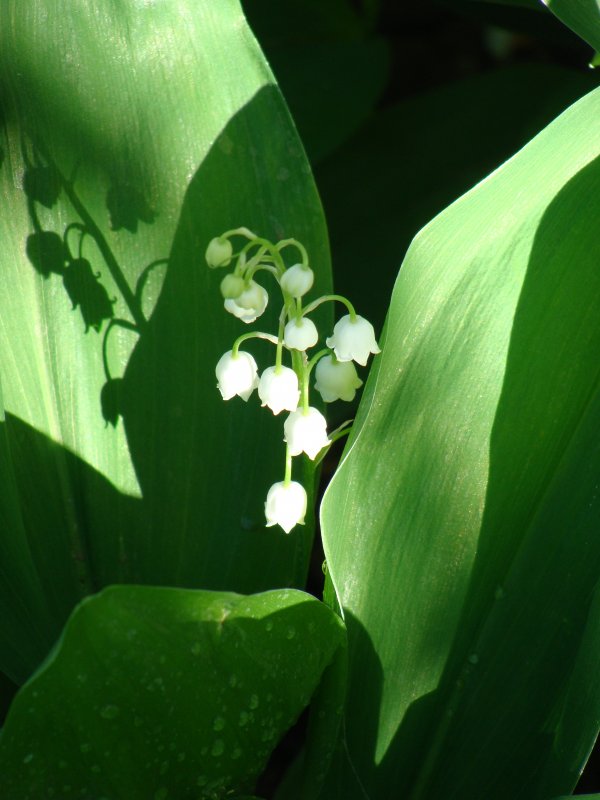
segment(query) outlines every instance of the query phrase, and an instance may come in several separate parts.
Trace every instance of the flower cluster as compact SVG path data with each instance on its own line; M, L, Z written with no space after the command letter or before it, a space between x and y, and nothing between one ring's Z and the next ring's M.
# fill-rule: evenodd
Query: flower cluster
M371 323L357 314L351 303L341 295L324 295L303 306L303 299L313 286L314 278L305 247L295 239L287 239L274 243L258 236L246 228L237 228L211 240L206 251L206 262L211 269L233 267L220 282L225 310L246 323L252 323L263 314L269 301L268 292L255 278L260 271L271 273L280 289L283 299L277 336L259 331L242 334L219 360L216 367L217 386L225 401L237 395L247 401L256 388L262 405L277 415L284 411L289 412L283 427L286 446L286 464L284 481L273 484L268 493L265 505L267 526L280 525L287 534L298 524L303 524L307 506L307 497L304 487L292 479L292 458L304 453L313 460L331 443L325 418L318 409L310 405L310 376L314 368L316 378L314 386L326 403L337 400L352 401L358 388L362 385L353 362L365 366L370 354L380 353ZM319 331L309 315L321 304L335 300L345 306L348 313L337 322L331 335L326 340L326 347L309 357L307 351L319 342ZM266 368L259 376L258 365L251 354L239 349L242 343L254 337L272 342L276 348L275 364ZM283 253L289 248L299 255L299 262L287 267ZM234 251L233 237L243 237L244 243ZM288 366L282 362L287 353Z

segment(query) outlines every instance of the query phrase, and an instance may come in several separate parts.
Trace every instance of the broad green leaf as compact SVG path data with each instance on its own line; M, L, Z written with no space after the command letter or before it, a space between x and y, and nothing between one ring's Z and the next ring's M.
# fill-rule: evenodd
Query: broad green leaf
M600 6L597 0L541 0L548 8L556 16L596 50L600 49Z
M7 800L30 800L57 795L67 798L106 797L115 800L212 797L250 791L275 744L307 704L327 664L344 641L343 623L326 606L303 592L280 590L252 596L154 587L117 586L84 600L74 611L55 650L16 696L0 740L0 795Z
M433 220L412 242L395 287L380 356L376 358L344 458L322 504L322 526L328 565L348 624L350 668L342 777L323 797L394 796L410 798L545 798L571 790L597 732L600 704L597 690L599 617L592 599L600 568L599 426L598 353L600 346L600 242L598 235L600 160L600 91L596 90L570 108L512 159Z
M303 150L278 90L236 0L141 3L136 0L82 0L75 15L67 0L41 0L33 4L8 0L0 8L0 97L4 110L0 146L4 157L0 170L0 369L6 415L0 434L0 467L3 479L0 518L10 520L0 531L0 667L21 682L45 654L79 598L109 583L132 581L252 592L283 585L303 586L312 535L312 523L288 536L264 526L263 503L269 487L283 472L282 421L259 409L257 399L224 403L215 387L214 364L246 327L224 312L218 288L222 275L207 269L203 256L210 238L243 224L270 238L297 237L307 246L317 275L316 291L330 288L327 243L322 212ZM274 331L279 310L274 296L260 327ZM78 272L66 271L64 231L72 259L82 256ZM265 346L254 350L262 368L272 362L273 352ZM311 490L312 469L300 466L297 474Z

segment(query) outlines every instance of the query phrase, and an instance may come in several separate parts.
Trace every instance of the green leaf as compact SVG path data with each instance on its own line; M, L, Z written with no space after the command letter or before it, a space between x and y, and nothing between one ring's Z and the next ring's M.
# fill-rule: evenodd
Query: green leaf
M326 560L349 626L349 674L343 780L322 796L348 798L394 794L414 800L473 797L542 799L571 790L598 730L597 654L600 620L593 596L600 568L599 424L600 244L597 234L600 170L600 91L596 90L569 109L512 159L433 220L412 242L395 287L380 357L376 358L345 455L321 505Z
M600 49L600 9L597 0L541 0L551 12L596 50Z
M74 611L57 646L39 670L19 692L11 708L0 742L0 784L2 797L11 800L52 796L129 798L143 800L250 791L279 738L292 725L316 688L324 669L344 640L343 623L326 606L302 592L280 590L252 596L154 587L115 586L83 601Z
M10 0L0 7L0 96L4 110L0 132L0 239L0 368L6 418L0 426L0 521L8 520L0 529L0 668L22 682L48 650L77 601L109 583L155 583L253 592L279 586L304 584L313 531L312 521L287 537L278 530L264 528L264 500L270 485L284 474L282 421L259 409L256 397L224 403L215 387L214 365L245 327L224 312L218 286L222 275L208 269L203 256L210 238L243 224L272 239L294 236L307 245L317 276L316 292L330 289L327 241L322 212L303 149L269 70L235 0L143 4L133 0L82 0L75 16L67 0L41 0L32 5ZM273 298L260 327L275 331L279 310ZM253 349L262 368L273 362L272 346ZM298 474L312 496L313 466L300 466Z

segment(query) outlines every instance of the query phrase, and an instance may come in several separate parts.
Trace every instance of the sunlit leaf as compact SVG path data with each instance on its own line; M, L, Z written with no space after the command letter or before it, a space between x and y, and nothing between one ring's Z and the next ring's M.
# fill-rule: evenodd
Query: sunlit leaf
M573 106L512 159L427 225L410 247L395 287L381 355L376 358L344 459L325 496L321 510L328 567L341 600L349 632L350 687L346 708L343 770L334 771L326 798L383 797L393 785L395 796L424 798L546 798L572 790L598 730L600 695L597 689L599 618L594 593L600 568L599 440L600 256L597 222L600 211L600 93L598 89Z
M218 289L221 276L207 269L203 256L210 238L243 224L273 239L294 236L307 245L317 277L316 291L329 288L328 254L322 212L302 148L278 90L236 0L151 3L81 0L75 13L66 0L8 1L0 9L0 96L4 110L0 135L0 238L0 372L7 415L0 432L0 457L8 488L0 496L0 515L12 520L0 529L0 632L0 666L18 681L26 677L48 649L78 599L109 583L130 581L247 591L304 583L313 524L285 536L278 530L265 530L263 506L268 487L283 474L282 421L259 409L256 397L223 403L215 385L214 365L245 326L224 312ZM261 323L273 332L279 310L274 298ZM255 349L261 368L273 362L272 349ZM312 467L297 472L311 489Z

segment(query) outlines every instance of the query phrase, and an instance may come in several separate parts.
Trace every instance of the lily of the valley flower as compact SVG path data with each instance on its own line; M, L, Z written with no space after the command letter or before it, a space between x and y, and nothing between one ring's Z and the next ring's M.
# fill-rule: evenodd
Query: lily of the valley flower
M284 344L289 348L304 351L317 343L319 336L316 326L312 321L306 317L302 317L294 319L287 323L284 330Z
M297 375L292 369L282 366L268 367L262 374L258 386L258 393L263 405L269 407L276 416L283 410L293 411L297 408L299 397L299 387Z
M246 288L244 279L240 276L231 273L226 275L221 282L220 287L221 293L224 299L236 299L240 297Z
M327 346L334 350L336 358L340 361L345 362L353 360L365 367L370 354L377 354L381 352L376 341L373 326L363 317L356 315L354 319L349 315L345 315L335 325L333 335L326 340Z
M231 261L233 252L233 248L229 239L222 237L216 237L211 240L208 245L205 256L207 263L210 268L217 268L227 266Z
M316 376L315 387L325 402L332 402L339 399L349 402L353 400L357 389L364 383L358 376L352 361L342 362L330 355L326 355L316 365L315 372Z
M284 440L288 443L290 455L295 456L305 452L313 461L323 447L329 444L326 427L326 421L323 415L316 408L310 407L306 409L298 409L289 415L284 425Z
M250 280L241 294L234 299L225 299L224 306L227 311L248 324L253 322L264 313L268 302L268 293L264 288L254 281Z
M279 482L272 485L267 495L265 506L265 514L267 521L267 528L279 524L287 534L298 524L303 524L307 508L307 495L305 489L300 483L293 481Z
M285 271L280 280L280 284L283 290L295 298L301 298L311 289L314 282L314 271L309 267L301 264L297 264L290 267Z
M257 365L253 357L247 352L239 351L234 355L232 351L228 351L220 359L216 367L217 386L224 400L229 400L237 394L246 402L258 384Z

